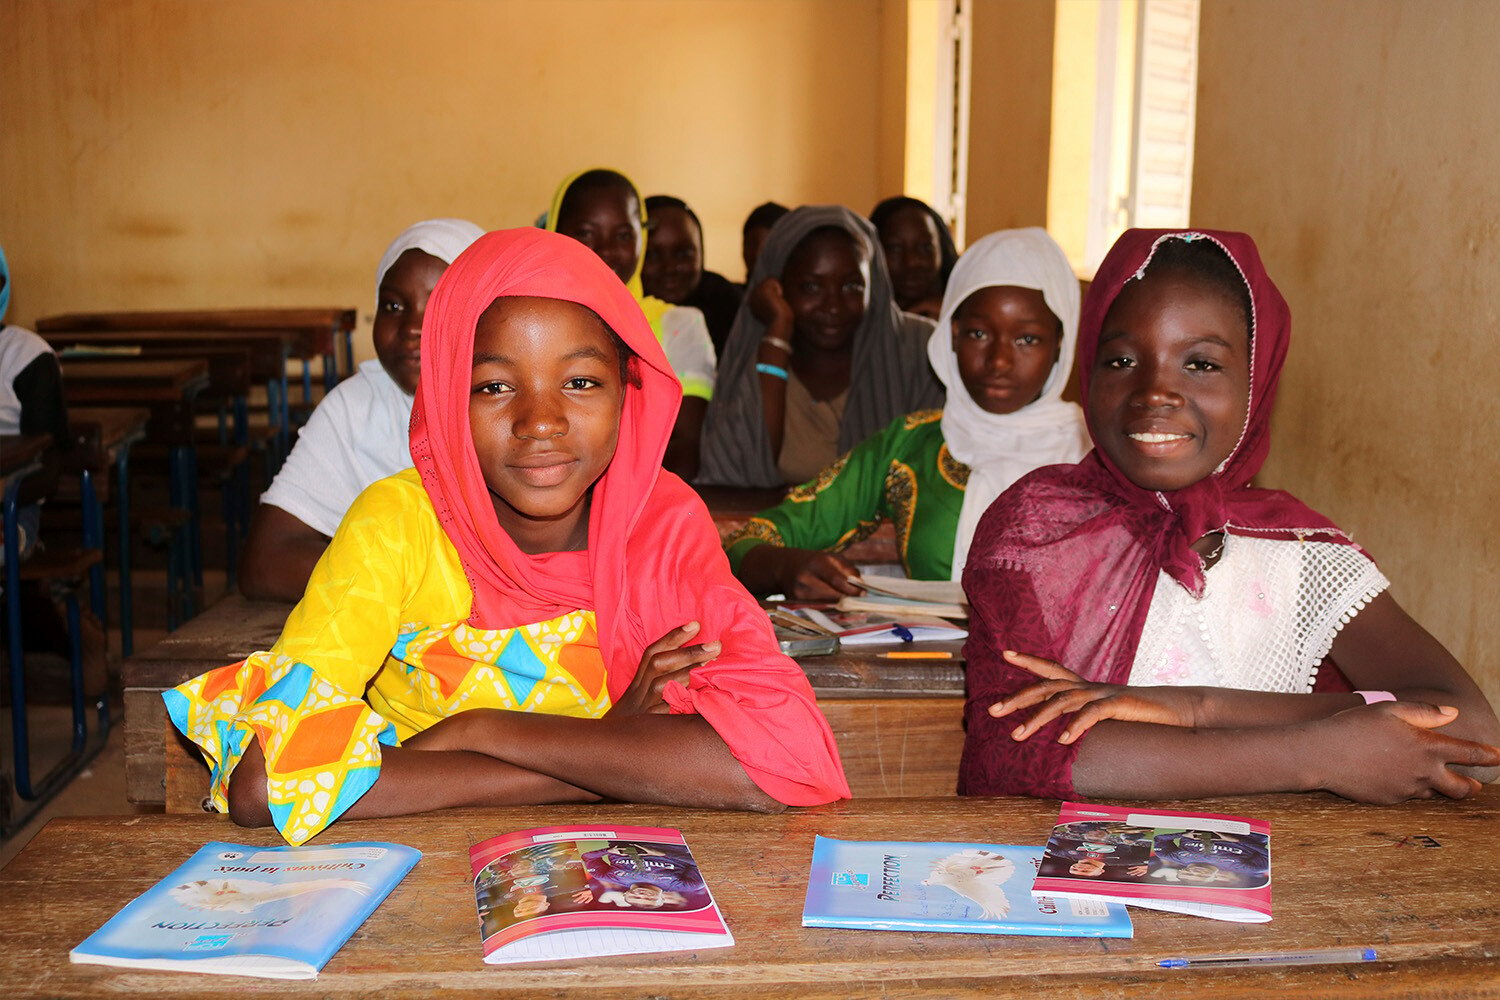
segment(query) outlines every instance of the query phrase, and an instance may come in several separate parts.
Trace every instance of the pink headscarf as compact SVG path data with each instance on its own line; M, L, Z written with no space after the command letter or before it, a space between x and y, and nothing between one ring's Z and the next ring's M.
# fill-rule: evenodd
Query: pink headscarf
M579 609L594 609L611 697L617 699L630 684L645 646L691 619L701 623L698 641L722 640L724 653L694 671L689 686L670 685L665 694L674 711L703 714L762 790L788 805L817 804L848 795L835 744L802 671L779 651L766 616L731 574L710 515L693 490L659 466L682 398L680 386L634 297L601 259L579 241L543 230L527 228L485 234L454 261L434 288L424 321L421 377L413 409L410 439L412 457L440 523L459 555L474 596L469 623L494 630L542 621ZM594 310L634 353L641 386L626 389L615 456L593 489L586 551L525 555L500 526L474 448L468 417L474 336L479 316L501 296L534 296L575 302Z
M1211 476L1180 490L1159 493L1136 486L1097 447L1076 465L1043 467L1019 481L990 507L978 527L963 582L975 615L965 650L968 674L967 737L960 774L960 792L970 794L1024 793L1048 797L1072 796L1071 769L1078 748L1055 743L1068 716L1055 720L1018 745L1008 735L1016 720L990 718L988 706L1035 681L1034 676L1005 662L1000 653L1007 648L1051 659L1092 681L1121 684L1127 681L1158 578L1163 572L1194 594L1202 594L1205 564L1191 544L1217 530L1265 538L1353 543L1334 524L1285 492L1249 486L1269 452L1271 414L1290 335L1290 309L1266 273L1251 237L1233 232L1129 230L1118 239L1100 266L1084 303L1080 323L1079 360L1083 395L1086 400L1105 314L1129 281L1142 277L1158 245L1169 239L1212 239L1237 266L1251 293L1250 396L1246 422L1233 452ZM1342 679L1335 670L1320 671L1318 689L1338 689Z

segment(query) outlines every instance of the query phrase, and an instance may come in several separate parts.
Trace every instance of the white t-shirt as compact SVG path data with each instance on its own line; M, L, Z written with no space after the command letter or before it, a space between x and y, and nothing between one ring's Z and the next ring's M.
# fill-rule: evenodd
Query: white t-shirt
M16 326L0 325L0 434L16 434L20 433L21 401L14 391L13 382L17 376L43 354L53 353L48 343L32 331Z
M673 306L664 313L661 323L662 329L660 341L669 363L682 384L684 396L711 399L716 375L716 354L703 313L695 307Z
M1164 573L1159 575L1128 683L1134 685L1204 686L1284 693L1306 692L1312 689L1318 668L1342 627L1390 584L1373 562L1353 545L1275 540L1228 534L1220 560L1206 572L1204 594L1198 599Z
M370 484L412 466L408 432L414 397L405 394L375 358L361 363L355 376L341 382L314 410L288 458L260 500L289 512L319 532L331 538L353 500Z

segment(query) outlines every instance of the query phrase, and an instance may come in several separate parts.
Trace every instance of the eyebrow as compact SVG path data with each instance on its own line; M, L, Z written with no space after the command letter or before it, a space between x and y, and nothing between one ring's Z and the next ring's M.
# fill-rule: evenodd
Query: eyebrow
M598 347L586 346L577 349L564 356L561 360L567 361L589 359L596 359L607 363L611 360ZM487 352L477 352L473 358L473 366L477 367L484 364L514 365L518 363L516 359L509 356Z
M1234 344L1215 334L1208 334L1193 338L1189 343L1189 347L1204 344L1216 345L1229 350L1234 350ZM1129 331L1119 329L1110 332L1102 333L1097 342L1101 346L1112 341L1128 335Z

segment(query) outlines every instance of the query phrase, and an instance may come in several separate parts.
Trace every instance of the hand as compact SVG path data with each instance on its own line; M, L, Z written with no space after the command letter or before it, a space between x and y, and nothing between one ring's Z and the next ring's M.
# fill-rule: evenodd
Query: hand
M594 900L592 892L587 889L576 891L572 896L572 901L576 904L585 904Z
M721 652L722 645L718 640L691 647L686 644L700 631L699 622L692 621L669 632L645 649L636 674L627 689L606 715L667 714L671 711L662 696L663 689L671 682L688 683L691 668L711 660Z
M783 593L795 600L823 601L836 600L843 595L858 596L866 591L858 581L859 575L856 567L835 553L819 550L797 549L782 549L781 564L777 577Z
M1006 661L1043 679L990 706L989 715L998 718L1023 708L1041 705L1031 718L1014 729L1010 735L1017 741L1025 740L1045 724L1065 713L1077 713L1059 735L1058 743L1072 744L1097 722L1107 719L1188 727L1194 727L1198 708L1198 695L1195 689L1166 687L1139 687L1089 682L1051 660L1012 651L1004 651Z
M750 294L750 306L753 316L768 327L781 326L788 330L794 325L795 317L790 306L786 301L780 279L775 277L768 277L757 284Z
M1464 766L1494 767L1500 764L1500 748L1435 732L1459 718L1455 707L1396 701L1356 707L1299 727L1314 737L1306 759L1316 770L1311 784L1355 801L1384 804L1438 795L1461 799L1483 788L1480 782L1453 769Z
M1135 865L1126 869L1126 873L1131 876L1138 877L1146 875L1148 871L1148 866L1144 865Z

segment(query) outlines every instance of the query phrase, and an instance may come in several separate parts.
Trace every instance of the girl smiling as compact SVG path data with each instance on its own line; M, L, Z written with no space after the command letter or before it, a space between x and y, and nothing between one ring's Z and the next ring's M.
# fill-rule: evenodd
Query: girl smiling
M344 520L274 648L189 682L166 696L173 722L200 745L213 766L212 800L243 824L275 823L292 844L307 840L339 816L395 815L451 806L619 799L753 809L820 803L848 795L834 743L801 670L778 652L766 617L730 575L707 511L686 484L659 468L681 393L661 348L629 292L583 243L532 228L488 234L457 260L438 284L428 308L410 442L415 467L366 489Z
M955 267L928 350L929 361L948 390L946 408L904 414L789 495L787 501L755 517L724 541L737 575L752 592L780 591L800 600L824 600L861 592L856 567L837 554L889 517L896 529L897 547L907 576L916 579L959 579L979 516L1006 487L1035 467L1079 460L1089 447L1080 409L1060 398L1072 370L1079 304L1078 283L1062 250L1044 230L1033 228L992 233L972 245Z
M1269 422L1290 332L1290 314L1246 235L1234 233L1173 233L1133 230L1119 238L1090 287L1080 327L1080 365L1088 424L1096 449L1079 464L1038 470L1003 494L981 520L963 581L974 612L968 644L967 735L960 776L961 793L1161 798L1322 789L1369 803L1470 794L1500 766L1500 725L1484 697L1454 658L1399 607L1372 560L1332 523L1285 493L1249 486L1269 450Z

